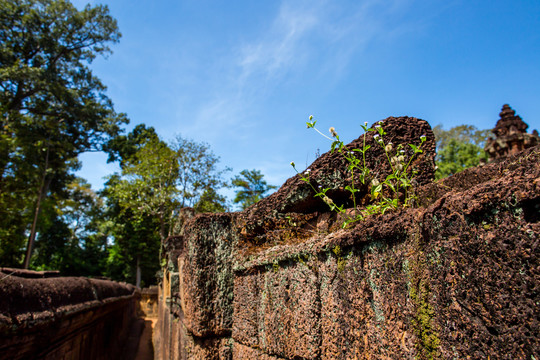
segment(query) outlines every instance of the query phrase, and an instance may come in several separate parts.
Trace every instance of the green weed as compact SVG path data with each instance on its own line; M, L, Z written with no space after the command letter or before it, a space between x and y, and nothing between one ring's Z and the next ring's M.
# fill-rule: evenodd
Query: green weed
M300 176L301 180L309 184L315 193L314 197L319 197L329 206L330 210L340 214L344 217L343 228L354 222L364 220L368 215L383 214L387 211L411 206L416 198L413 189L413 179L416 174L411 168L412 161L419 154L423 152L421 148L426 140L426 135L420 136L420 145L408 144L413 152L408 158L403 144L396 145L385 141L384 136L387 135L383 128L381 121L373 128L367 126L367 122L360 126L364 129L362 149L349 149L341 140L334 127L329 128L331 137L324 134L315 127L316 122L311 115L307 124L308 129L313 129L326 138L332 141L331 148L331 153L337 152L346 160L348 183L344 188L349 192L353 205L353 212L347 211L343 204L338 205L328 195L329 188L315 187L311 182L309 169L301 173L296 169L294 161L290 164ZM366 144L366 136L368 132L375 132L374 137L377 143L383 150L392 172L384 178L379 179L376 172L366 166L366 157L371 146ZM361 209L357 203L357 194L360 190L358 184L369 187L370 202L366 207Z

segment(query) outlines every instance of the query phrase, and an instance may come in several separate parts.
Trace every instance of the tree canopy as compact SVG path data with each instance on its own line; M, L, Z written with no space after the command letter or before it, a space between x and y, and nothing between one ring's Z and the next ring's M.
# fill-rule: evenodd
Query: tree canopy
M111 234L114 239L114 245L109 253L108 268L115 277L130 281L135 278L137 284L142 281L147 283L159 267L159 252L160 246L168 236L173 234L180 210L185 207L193 206L196 211L225 211L226 205L224 197L218 194L217 190L226 185L222 177L226 170L217 169L219 158L215 156L208 145L178 136L170 145L158 138L153 129L140 125L126 136L119 136L108 145L112 154L110 158L118 160L121 166L121 172L110 177L103 192L108 204L107 217L113 225Z
M433 130L435 135L437 150L436 162L437 168L435 175L437 179L444 178L463 170L469 167L478 166L484 158L486 160L486 155L483 149L485 142L489 136L490 130L478 130L475 126L469 125L462 125L454 127L448 130L444 130L441 125L437 125Z
M47 197L62 196L68 184L74 180L72 172L78 168L77 156L85 151L100 150L109 139L120 133L121 125L128 122L126 115L115 113L112 102L105 94L106 88L92 73L88 65L96 56L110 54L109 44L118 42L120 35L116 21L109 14L106 6L88 6L79 11L69 1L57 0L0 0L0 157L0 216L3 220L0 224L0 261L6 265L17 266L21 261L25 238L30 231L28 247L31 251L33 238L40 229L40 215L43 210L42 205ZM25 260L25 266L29 263L29 251ZM49 206L51 212L55 206Z
M239 188L236 192L234 203L239 203L243 210L264 198L265 194L269 191L276 188L276 186L267 184L267 182L263 179L264 175L258 170L249 170L245 169L240 172L240 174L235 176L232 180L232 186Z

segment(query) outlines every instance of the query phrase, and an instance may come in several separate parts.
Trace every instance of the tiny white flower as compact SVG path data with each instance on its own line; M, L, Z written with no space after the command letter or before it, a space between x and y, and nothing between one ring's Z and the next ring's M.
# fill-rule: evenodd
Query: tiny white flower
M386 153L387 152L390 152L391 151L393 147L392 148L392 143L388 143L385 148Z
M377 180L379 179L374 178L371 182L371 185L375 187L379 185L381 183Z
M324 195L322 198L325 203L329 205L332 205L333 204L333 200L328 197L329 196Z
M337 132L336 132L334 127L330 127L329 130L330 134L331 132L332 137L337 137Z
M420 139L423 141L425 141L427 137L425 136L427 135L424 135L420 136Z
M368 124L367 120L365 123L364 121L364 126L367 126Z
M405 159L403 155L401 155L398 157L398 161L401 163L404 162Z
M379 134L375 134L374 137L374 139L378 141L377 139L379 138Z

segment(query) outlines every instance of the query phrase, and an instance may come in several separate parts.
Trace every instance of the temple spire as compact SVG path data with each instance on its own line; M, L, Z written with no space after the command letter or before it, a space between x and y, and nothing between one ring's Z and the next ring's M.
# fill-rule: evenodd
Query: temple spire
M500 113L500 118L497 122L495 127L492 131L496 137L488 139L485 149L489 157L489 161L515 154L540 143L538 133L535 129L532 134L526 133L528 126L520 116L515 114L515 112L508 104L504 104Z

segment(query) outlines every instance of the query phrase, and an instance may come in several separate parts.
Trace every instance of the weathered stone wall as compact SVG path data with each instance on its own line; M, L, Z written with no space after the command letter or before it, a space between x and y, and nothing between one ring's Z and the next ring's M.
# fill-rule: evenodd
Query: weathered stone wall
M24 271L13 269L0 268L0 358L5 359L116 359L122 358L121 352L129 333L130 326L136 315L136 308L139 295L133 286L110 281L77 277L58 277L58 273Z
M151 318L158 318L158 287L154 285L147 288L140 289L140 295L139 307L138 312L140 316Z
M433 137L428 124L415 118L388 118L384 127L395 144L414 142L422 133L428 136L426 151L415 165L427 175L417 181L418 207L371 217L344 230L339 228L339 222L297 177L290 178L279 191L243 212L217 215L203 214L187 219L180 235L169 240L165 254L168 265L160 290L160 313L157 337L163 340L156 358L163 359L532 359L540 359L539 293L540 267L537 254L540 227L540 147L532 148L506 160L467 170L436 183L430 182L433 171ZM333 187L333 198L342 199L344 179L337 156L325 154L311 166L313 181ZM387 170L379 157L371 160L383 174ZM359 203L365 203L364 193L359 195Z

